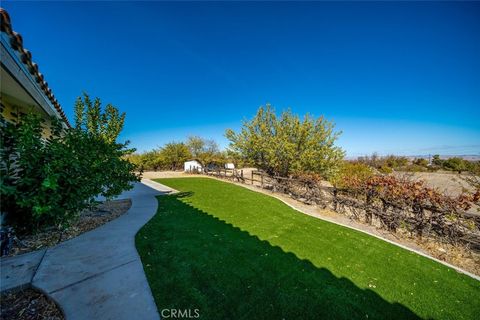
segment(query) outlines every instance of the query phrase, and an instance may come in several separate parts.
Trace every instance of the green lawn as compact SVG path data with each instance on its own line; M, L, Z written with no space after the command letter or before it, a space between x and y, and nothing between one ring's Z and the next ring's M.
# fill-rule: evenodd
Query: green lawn
M136 242L158 309L199 309L202 319L373 319L396 319L419 318L448 319L480 319L480 282L435 262L365 234L301 214L276 199L235 185L206 178L157 179L157 181L180 191L178 195L160 196L158 214L137 234Z

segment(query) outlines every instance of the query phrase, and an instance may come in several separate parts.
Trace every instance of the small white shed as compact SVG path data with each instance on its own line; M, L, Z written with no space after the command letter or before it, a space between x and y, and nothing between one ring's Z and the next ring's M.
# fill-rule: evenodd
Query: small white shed
M191 160L184 162L184 171L187 172L198 172L202 170L203 168L202 163L201 165L200 161L193 159L195 160Z
M226 163L225 165L225 169L235 169L235 167L234 163Z

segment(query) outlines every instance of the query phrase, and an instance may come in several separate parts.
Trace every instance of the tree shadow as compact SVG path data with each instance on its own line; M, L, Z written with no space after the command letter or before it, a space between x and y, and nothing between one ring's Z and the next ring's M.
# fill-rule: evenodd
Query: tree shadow
M389 303L372 290L359 288L347 278L338 278L327 269L314 266L310 261L300 259L292 253L288 252L217 218L187 204L180 199L190 196L191 192L159 197L159 212L137 235L137 245L158 309L198 309L202 319L289 319L293 318L310 319L419 319L417 315L406 307L398 303Z

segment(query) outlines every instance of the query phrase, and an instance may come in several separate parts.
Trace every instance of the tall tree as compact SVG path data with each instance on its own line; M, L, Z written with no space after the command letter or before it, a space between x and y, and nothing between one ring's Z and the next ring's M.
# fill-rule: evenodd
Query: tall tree
M205 139L201 137L197 136L190 136L187 141L186 145L190 151L191 155L195 158L199 160L205 165L211 162L219 162L223 159L219 150L218 144L212 139Z
M116 107L108 103L102 112L101 101L98 97L92 102L88 94L83 92L83 99L80 95L75 102L75 125L77 129L83 129L96 136L102 137L104 139L108 142L115 142L123 128L126 115L125 113L120 113Z
M205 144L206 144L204 139L198 136L189 136L187 140L186 145L190 151L191 154L193 158L198 158L204 150Z
M182 169L183 162L191 158L191 153L187 146L182 142L169 142L165 146L161 148L160 153L166 165L172 170Z
M290 110L283 112L278 118L272 106L268 104L264 107L260 107L255 116L252 120L244 122L241 131L237 133L230 129L226 131L226 136L230 141L230 150L242 156L244 161L249 162L272 175L278 175L286 177L296 174L305 173L318 173L328 178L336 171L344 155L344 151L334 144L341 132L334 132L334 124L326 120L322 117L315 119L308 115L302 119L297 115L292 114Z

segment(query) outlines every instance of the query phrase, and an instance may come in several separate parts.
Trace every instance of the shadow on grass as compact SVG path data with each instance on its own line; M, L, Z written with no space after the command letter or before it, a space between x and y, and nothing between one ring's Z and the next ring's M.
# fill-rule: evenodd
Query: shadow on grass
M373 291L361 289L346 278L338 278L327 269L315 267L310 261L300 259L296 256L266 242L189 205L184 202L190 194L180 194L159 197L159 212L140 232L137 236L136 242L158 309L198 309L202 319L360 319L418 319L417 315L400 304L386 301Z

